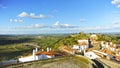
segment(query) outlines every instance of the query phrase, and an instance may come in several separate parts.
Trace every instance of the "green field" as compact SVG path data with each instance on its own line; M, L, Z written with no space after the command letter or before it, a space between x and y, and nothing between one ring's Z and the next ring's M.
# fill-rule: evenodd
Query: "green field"
M1 35L0 38L0 61L12 59L16 59L23 55L27 55L33 52L31 51L36 47L32 46L24 46L24 43L37 43L38 46L40 46L39 50L42 49L46 49L47 47L51 47L53 49L54 48L54 44L55 44L64 37L69 36L67 35L23 35L9 36L3 35L5 36Z

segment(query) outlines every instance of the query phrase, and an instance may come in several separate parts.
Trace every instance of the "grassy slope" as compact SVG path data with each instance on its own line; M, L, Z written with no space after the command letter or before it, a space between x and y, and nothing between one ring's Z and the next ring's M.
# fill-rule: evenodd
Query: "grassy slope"
M82 58L70 57L61 57L63 58L58 58L45 60L41 61L31 62L22 64L12 65L8 66L7 68L15 67L16 68L20 67L25 68L88 68L89 66L89 62L86 62L87 59L84 60L86 61L80 60L85 58L80 57Z

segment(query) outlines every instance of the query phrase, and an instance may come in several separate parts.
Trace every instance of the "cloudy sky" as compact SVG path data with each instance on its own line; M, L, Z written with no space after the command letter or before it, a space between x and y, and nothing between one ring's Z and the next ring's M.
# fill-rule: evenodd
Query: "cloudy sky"
M36 34L61 33L77 33L81 31L88 32L120 32L120 0L0 0L0 34Z

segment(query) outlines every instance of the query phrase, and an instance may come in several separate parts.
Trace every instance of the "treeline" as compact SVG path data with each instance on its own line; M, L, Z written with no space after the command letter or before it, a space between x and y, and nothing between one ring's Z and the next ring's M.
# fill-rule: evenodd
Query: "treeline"
M55 47L55 49L62 45L71 46L72 46L74 45L79 43L77 41L80 39L89 39L90 34L86 34L83 32L81 32L77 34L72 34L66 37L65 37L62 39L57 43L56 43L54 47Z
M64 39L59 40L59 42L55 44L54 48L55 46L55 49L62 45L71 46L76 45L74 44L79 44L76 42L80 39L90 39L90 37L93 33L85 34L87 33L81 32L77 34L72 34L68 36L63 38ZM97 41L101 41L112 42L116 44L120 44L120 35L119 35L112 34L114 35L109 34L111 35L98 33L96 35L98 36L94 39ZM94 33L94 34L95 34L96 33Z
M112 42L116 44L120 44L120 35L112 34L99 34L101 33L97 34L98 38L97 40L100 41Z

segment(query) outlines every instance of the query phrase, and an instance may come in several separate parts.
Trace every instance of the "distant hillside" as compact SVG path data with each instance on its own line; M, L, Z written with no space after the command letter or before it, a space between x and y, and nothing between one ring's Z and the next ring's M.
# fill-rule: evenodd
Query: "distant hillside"
M44 49L45 51L47 47L49 47L54 48L54 44L56 43L63 38L69 35L65 34L66 35L59 34L57 34L59 35L48 35L42 36L44 35L40 36L42 35L0 35L0 61L12 59L16 59L23 55L27 55L33 52L31 51L36 47L32 46L25 46L24 44L26 43L35 44L39 46L40 46L39 50Z
M81 32L77 34L72 34L68 36L63 38L64 39L58 40L60 41L56 43L54 47L55 47L55 49L62 45L71 46L75 45L76 43L77 45L77 40L82 39L90 39L90 36L93 34L97 35L96 41L101 41L112 42L116 44L120 44L120 34L112 34L106 33L108 34L94 33L87 33L87 34L83 32Z

